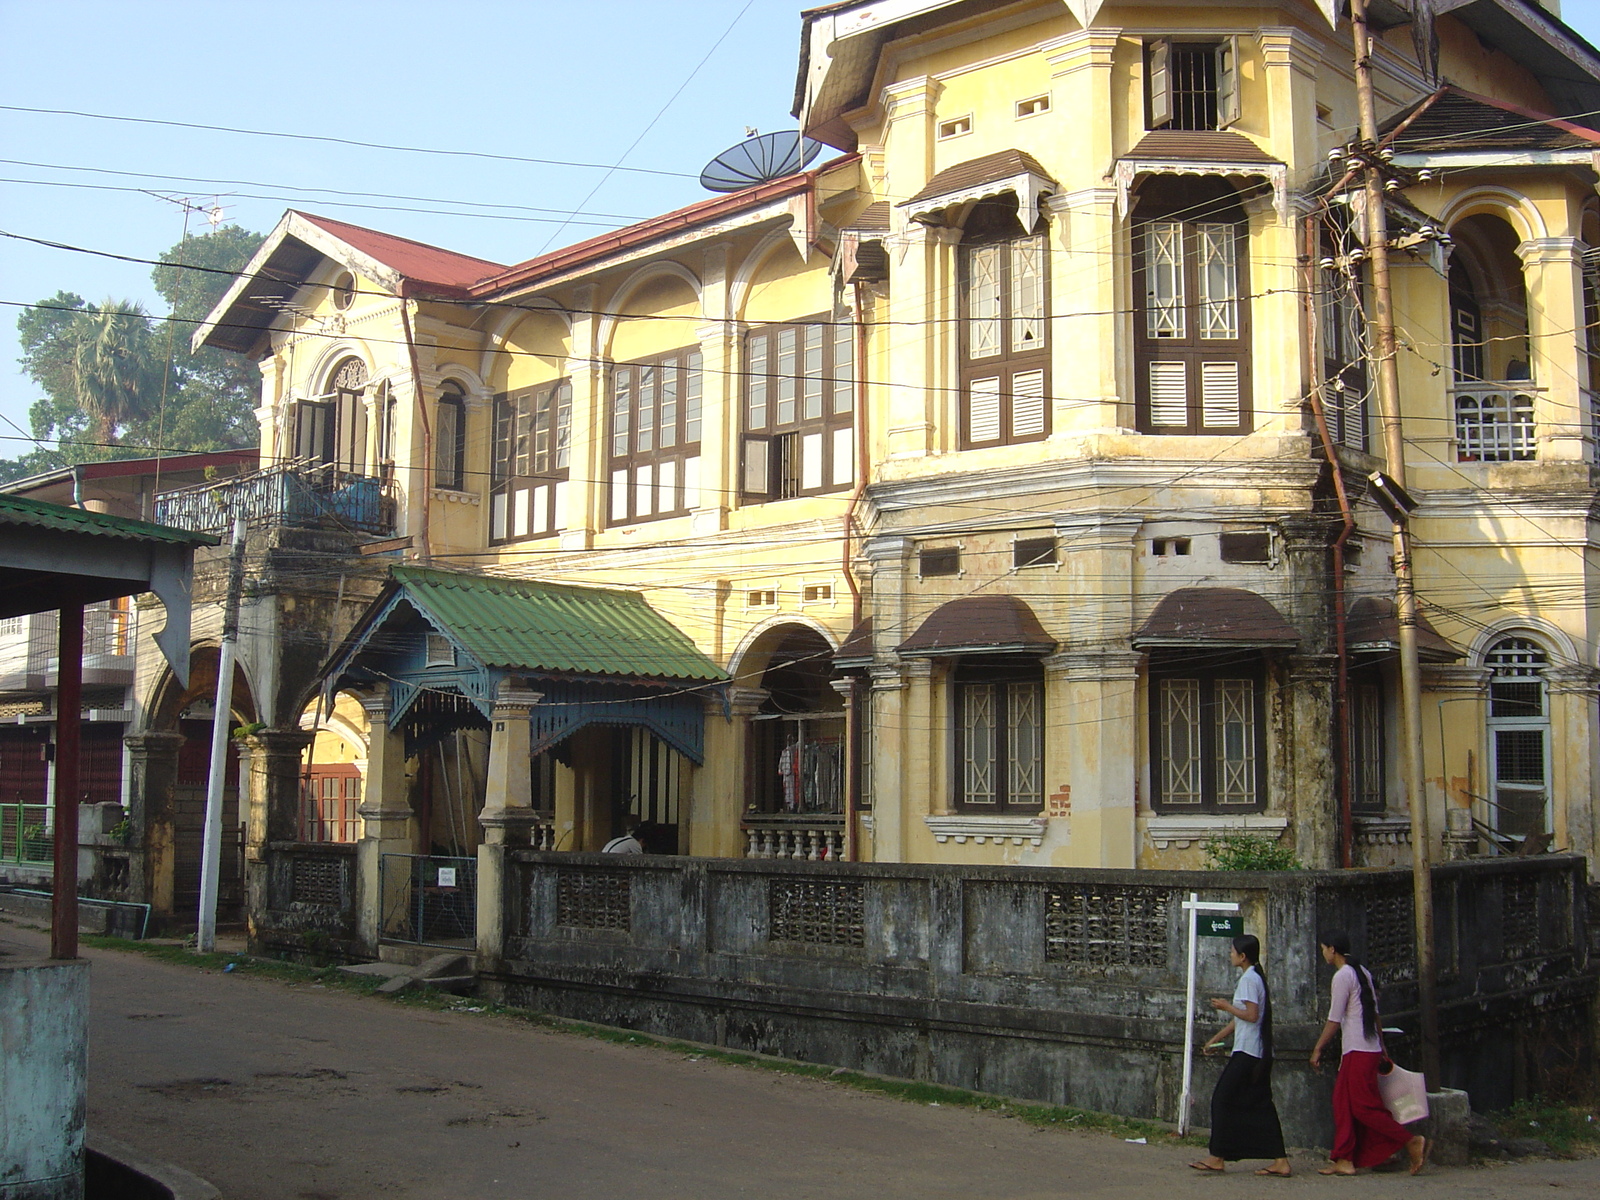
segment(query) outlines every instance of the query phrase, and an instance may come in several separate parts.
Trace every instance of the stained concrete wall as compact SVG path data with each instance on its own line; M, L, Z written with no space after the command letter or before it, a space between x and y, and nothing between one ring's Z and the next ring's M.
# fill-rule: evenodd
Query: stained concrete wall
M480 920L479 959L490 994L556 1013L745 1049L1139 1117L1176 1120L1184 1033L1185 895L1239 902L1247 931L1261 936L1272 986L1278 1061L1273 1083L1288 1137L1298 1145L1329 1145L1331 1073L1315 1076L1305 1062L1325 1015L1331 972L1316 953L1317 930L1346 927L1377 968L1385 1023L1416 1031L1409 872L1198 873L615 857L483 848L479 856L503 857L502 932ZM1598 985L1588 957L1584 859L1549 855L1541 860L1486 860L1440 865L1435 872L1445 1084L1469 1089L1478 1108L1498 1107L1521 1095L1570 1089L1546 1068L1558 1059L1592 1075L1592 1009ZM1204 998L1233 991L1225 939L1201 941L1197 1039L1218 1027ZM1198 1061L1192 1119L1201 1126L1220 1061ZM1404 1064L1417 1066L1416 1045L1404 1034L1390 1046Z
M80 1200L83 1194L83 1143L85 1116L89 963L82 961L0 961L0 1200Z

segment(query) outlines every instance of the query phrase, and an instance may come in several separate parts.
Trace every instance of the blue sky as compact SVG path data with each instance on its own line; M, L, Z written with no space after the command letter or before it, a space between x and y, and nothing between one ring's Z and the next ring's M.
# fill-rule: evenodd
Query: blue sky
M710 157L742 138L747 125L767 131L789 127L801 0L455 0L447 4L402 0L225 0L204 4L159 0L0 0L0 105L55 109L595 164L623 164L675 174L640 174L383 150L0 109L0 231L149 259L180 239L181 209L147 192L223 203L231 221L265 233L291 205L506 263L705 197L694 176ZM0 414L23 425L36 389L15 366L15 307L70 289L90 300L133 298L160 312L147 268L0 238ZM1565 0L1565 19L1592 40L1600 37L1600 0ZM466 208L462 202L586 212L562 229L560 214ZM28 449L0 419L0 458ZM423 201L328 195L312 188L428 198ZM681 86L683 90L652 130L645 128Z
M221 193L229 220L264 233L292 206L509 264L627 222L580 215L564 229L550 213L473 214L458 204L327 196L312 187L644 217L704 198L696 178L707 159L743 138L745 128L789 129L800 6L793 0L598 0L455 0L448 4L393 0L227 0L205 4L149 0L0 0L0 105L58 109L588 163L627 165L683 174L646 175L482 160L0 110L0 227L5 232L149 259L180 240L184 217L179 207L138 190L202 199ZM0 238L0 310L0 413L23 425L37 389L16 367L15 308L66 288L90 300L130 298L161 312L148 268ZM31 448L0 420L0 458ZM685 81L688 85L626 159L622 155ZM724 33L726 38L692 79L696 66ZM236 186L187 180L251 181ZM96 172L143 172L159 179Z

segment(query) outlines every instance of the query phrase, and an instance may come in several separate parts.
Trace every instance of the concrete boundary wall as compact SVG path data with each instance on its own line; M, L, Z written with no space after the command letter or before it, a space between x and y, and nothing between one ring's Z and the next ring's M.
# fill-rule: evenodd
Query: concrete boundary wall
M1346 926L1377 968L1386 1023L1408 1030L1391 1048L1414 1066L1415 997L1409 872L1194 873L791 862L541 853L489 845L480 848L479 969L489 994L556 1013L749 1050L1141 1117L1175 1120L1181 1077L1185 927L1181 900L1190 892L1241 903L1246 931L1261 936L1273 992L1279 1062L1274 1082L1288 1137L1298 1144L1328 1144L1331 1074L1313 1075L1304 1064L1324 1015L1330 973L1315 951L1317 930ZM1446 1085L1468 1090L1477 1108L1500 1107L1519 1095L1579 1088L1591 1078L1596 976L1588 958L1586 865L1578 855L1447 863L1434 870ZM1225 941L1206 939L1200 954L1201 1038L1217 1027L1203 998L1233 990ZM1201 1125L1219 1061L1198 1066L1194 1119Z
M85 1117L89 963L83 959L65 960L0 960L0 1200L78 1200L83 1194L83 1142Z

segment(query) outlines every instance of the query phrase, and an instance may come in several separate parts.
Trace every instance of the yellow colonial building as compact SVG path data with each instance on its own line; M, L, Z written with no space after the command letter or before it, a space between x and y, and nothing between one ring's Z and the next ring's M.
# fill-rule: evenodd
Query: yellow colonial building
M1389 523L1366 493L1383 462L1363 326L1370 305L1354 180L1339 157L1358 124L1349 26L1340 5L885 0L827 5L804 14L796 109L802 131L838 152L831 160L508 267L291 211L196 338L260 360L263 463L338 479L328 512L369 482L385 507L364 536L368 574L400 559L357 620L347 592L322 681L268 721L339 730L335 757L365 777L356 836L377 853L471 857L482 839L588 851L641 822L648 850L704 855L1156 868L1200 865L1206 838L1243 829L1280 841L1308 865L1381 865L1410 855L1398 766L1396 631ZM1592 855L1596 838L1595 362L1599 135L1580 114L1600 110L1600 56L1560 21L1555 5L1509 0L1437 5L1428 29L1373 0L1383 157L1407 176L1391 193L1396 318L1425 671L1423 750L1437 855L1506 852L1532 834ZM309 790L294 829L268 813L286 846L332 839Z

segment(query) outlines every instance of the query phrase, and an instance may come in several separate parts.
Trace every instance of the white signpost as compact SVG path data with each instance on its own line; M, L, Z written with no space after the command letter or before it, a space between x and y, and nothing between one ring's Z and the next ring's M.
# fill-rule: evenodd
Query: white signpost
M1186 1135L1189 1129L1189 1118L1192 1084L1196 991L1197 947L1197 918L1200 913L1238 913L1241 907L1236 902L1203 902L1198 900L1197 893L1191 892L1181 906L1187 913L1187 958L1186 1011L1182 1085L1179 1108L1178 1131L1180 1136Z

